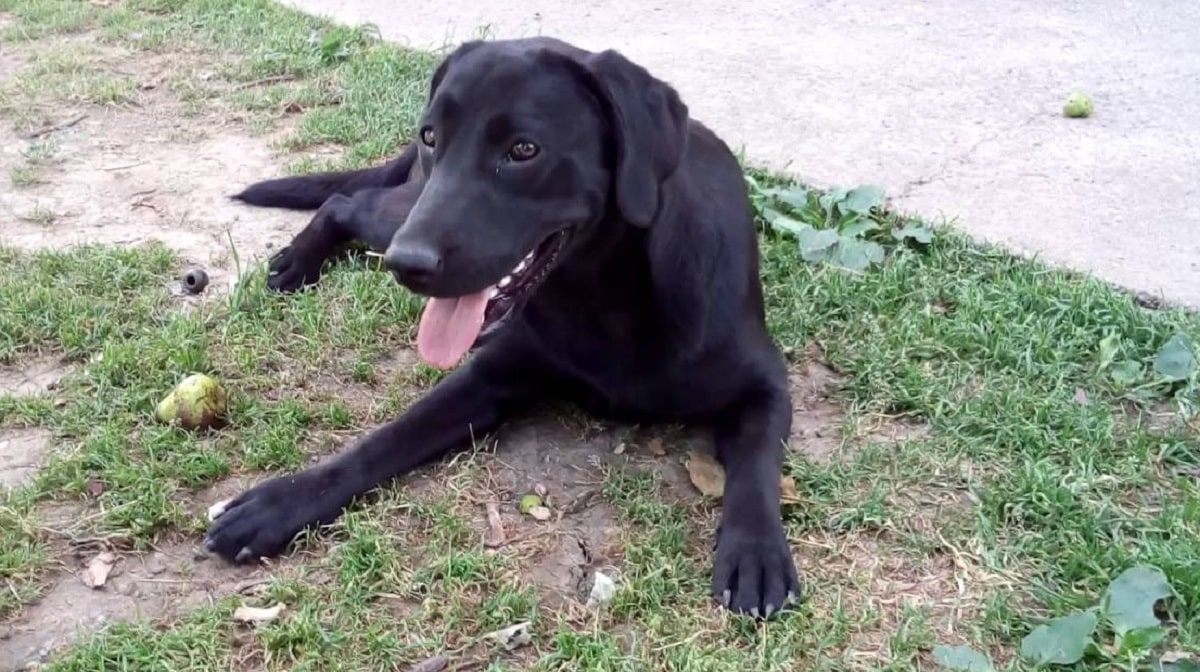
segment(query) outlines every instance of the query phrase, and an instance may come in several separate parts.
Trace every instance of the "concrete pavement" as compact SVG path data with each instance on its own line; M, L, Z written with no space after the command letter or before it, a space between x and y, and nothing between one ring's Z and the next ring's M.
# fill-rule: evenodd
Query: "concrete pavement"
M1200 4L1175 0L991 0L863 0L858 2L823 0L564 0L396 2L381 0L284 0L287 4L346 23L375 23L385 38L416 48L434 49L487 33L494 37L550 34L590 49L617 48L678 88L693 112L754 162L785 169L818 186L872 184L884 186L900 209L935 219L945 216L971 235L1136 289L1162 294L1169 301L1200 307ZM1088 120L1062 118L1062 101L1076 87L1093 95L1097 112Z

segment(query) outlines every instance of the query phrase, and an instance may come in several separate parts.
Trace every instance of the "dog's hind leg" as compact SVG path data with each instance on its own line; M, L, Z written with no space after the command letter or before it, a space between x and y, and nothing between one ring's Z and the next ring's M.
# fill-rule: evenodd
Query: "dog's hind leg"
M365 189L386 187L399 185L411 179L417 156L417 147L410 143L399 156L381 165L358 170L330 172L285 177L255 182L231 197L249 205L302 210L316 210L331 197L338 194L349 196Z
M349 243L358 242L379 253L384 252L398 228L405 222L423 187L423 182L410 182L391 188L362 190L353 196L333 195L321 206L304 229L293 238L291 242L272 257L267 284L271 289L282 292L292 292L318 281L325 263Z
M788 392L785 384L765 384L765 388L745 396L717 418L715 437L716 453L726 472L722 517L717 535L712 589L714 596L732 611L766 618L798 597L800 583L782 523L780 511L780 485L784 446L790 432L792 411Z

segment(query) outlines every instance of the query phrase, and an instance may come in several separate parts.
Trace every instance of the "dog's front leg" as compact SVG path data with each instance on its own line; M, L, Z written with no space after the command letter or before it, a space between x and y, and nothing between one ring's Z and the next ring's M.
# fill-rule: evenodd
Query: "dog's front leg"
M231 502L212 524L206 536L205 548L237 563L281 554L296 535L306 528L332 523L355 497L456 448L465 448L473 437L479 437L498 426L510 410L534 398L541 388L532 363L497 342L441 381L433 389L396 420L371 432L357 445L329 463L260 483Z
M780 484L784 443L790 433L791 407L786 389L749 395L718 418L715 437L716 453L726 472L721 523L717 533L712 590L715 598L734 612L767 617L795 599L800 589L799 579L783 527L780 512Z

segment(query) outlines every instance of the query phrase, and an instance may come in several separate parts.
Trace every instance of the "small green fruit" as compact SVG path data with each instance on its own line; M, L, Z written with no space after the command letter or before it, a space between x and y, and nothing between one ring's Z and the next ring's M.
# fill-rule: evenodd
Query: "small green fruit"
M522 514L529 514L532 509L536 507L540 507L542 504L541 498L535 494L527 494L521 498L519 507Z
M176 422L187 429L210 428L222 423L227 409L227 396L225 391L216 380L203 374L193 374L181 381L174 390L156 406L156 417L161 421L169 423Z
M1068 97L1063 108L1063 114L1068 117L1073 118L1082 118L1090 116L1095 108L1092 100L1088 95L1081 92L1073 92Z

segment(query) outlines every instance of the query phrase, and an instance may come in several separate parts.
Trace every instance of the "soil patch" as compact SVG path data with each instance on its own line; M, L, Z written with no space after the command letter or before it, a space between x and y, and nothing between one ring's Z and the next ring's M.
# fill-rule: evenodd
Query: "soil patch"
M52 446L51 436L49 432L41 429L29 429L27 430L0 430L0 488L13 488L26 484L33 479L45 456Z
M55 649L97 631L114 622L167 617L188 612L235 593L252 590L268 575L266 567L230 566L197 553L194 544L177 543L163 546L150 553L114 552L115 561L104 587L91 588L84 582L84 572L97 551L79 552L63 561L64 567L51 587L6 626L9 636L0 641L0 660L15 662L17 670L31 662L44 662Z
M67 367L59 357L43 356L28 358L9 366L0 366L0 395L8 395L20 397L38 395L54 389L67 372Z

